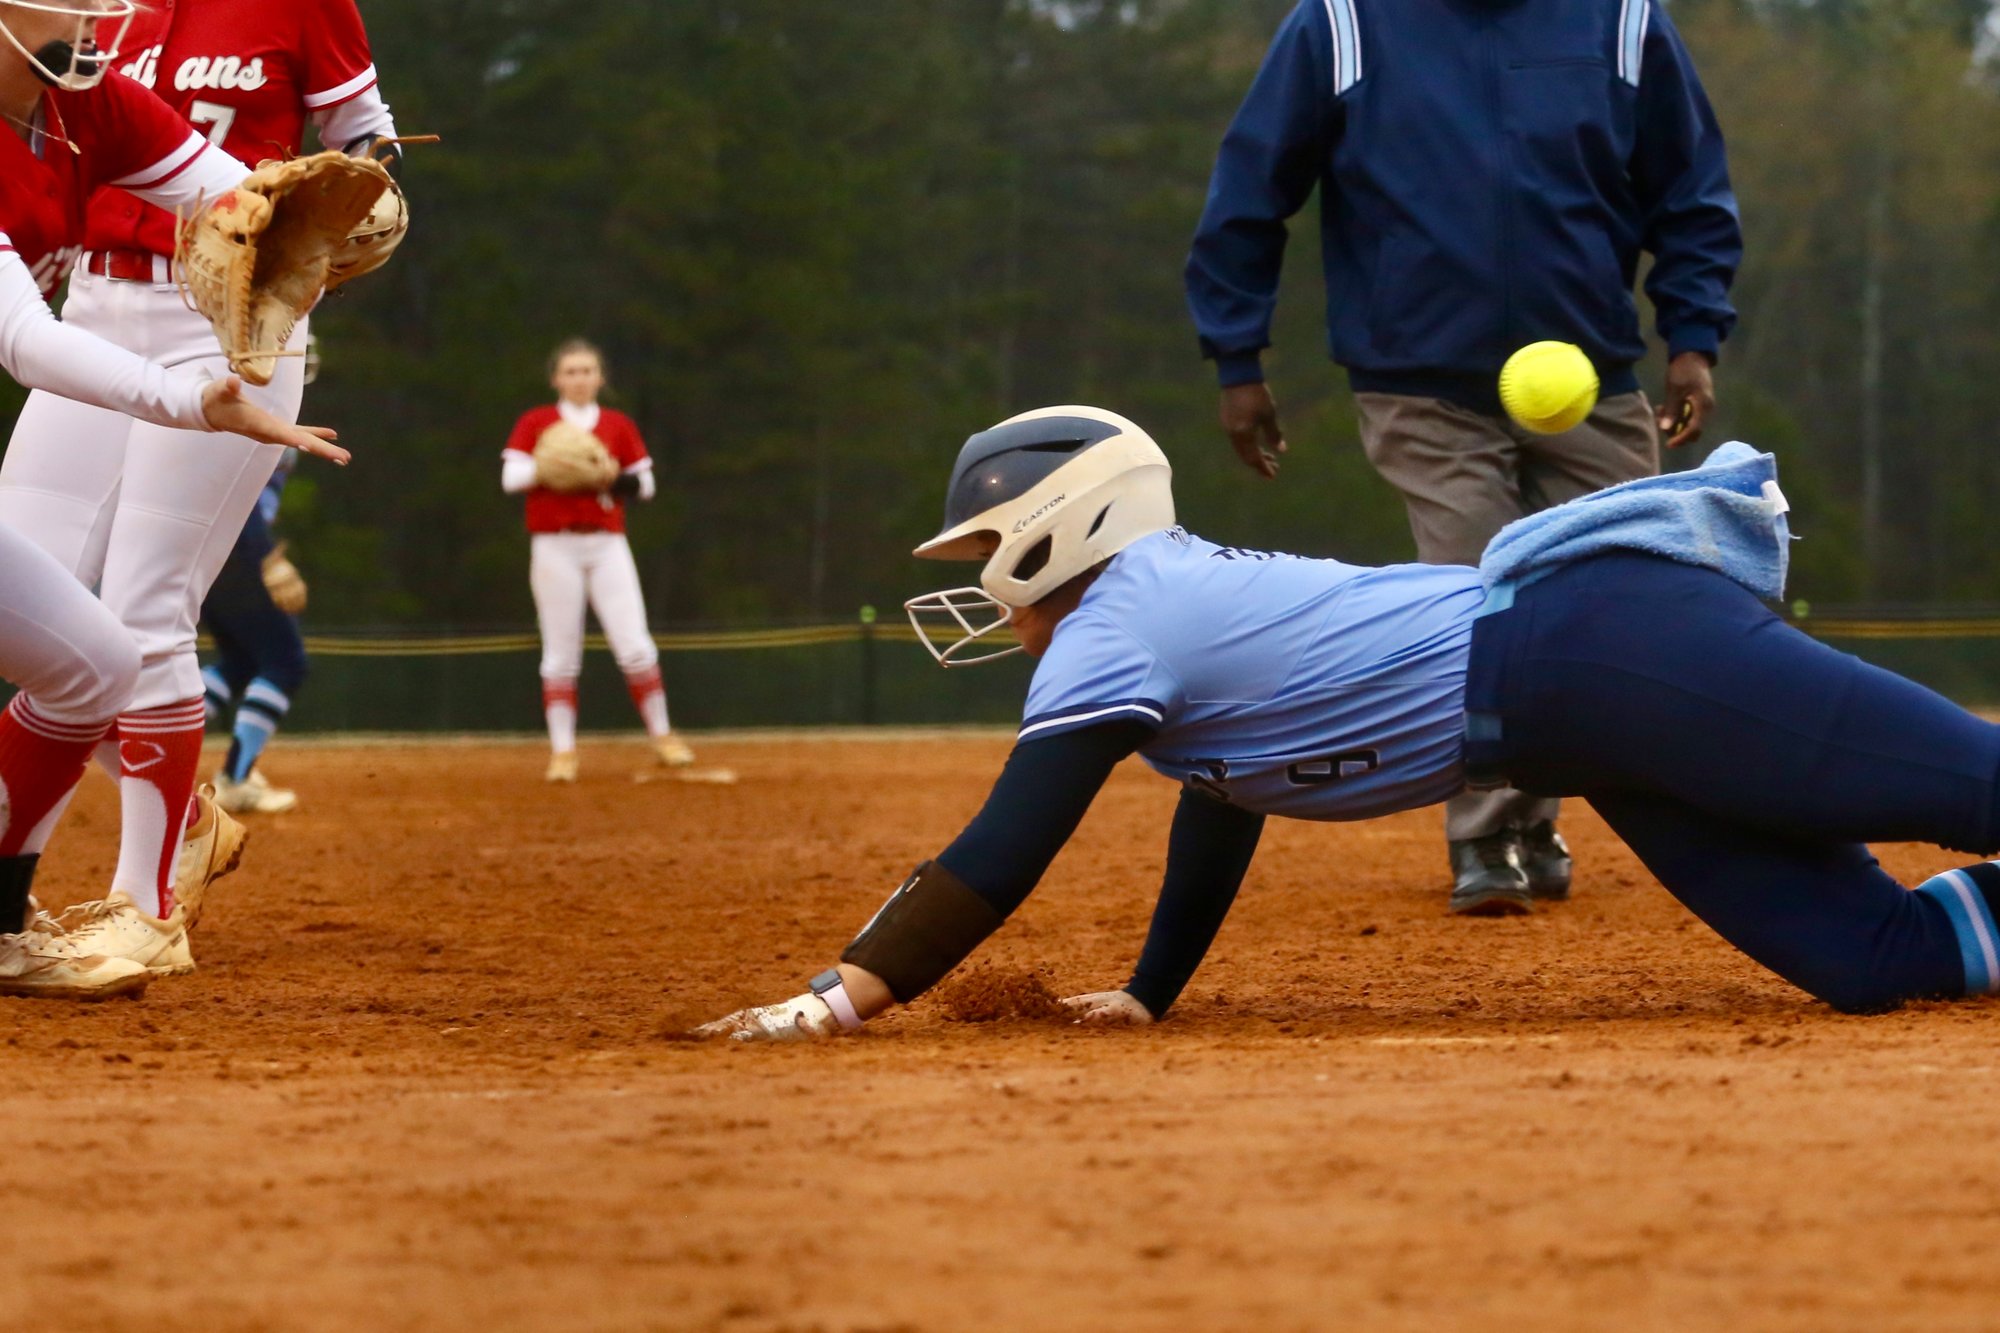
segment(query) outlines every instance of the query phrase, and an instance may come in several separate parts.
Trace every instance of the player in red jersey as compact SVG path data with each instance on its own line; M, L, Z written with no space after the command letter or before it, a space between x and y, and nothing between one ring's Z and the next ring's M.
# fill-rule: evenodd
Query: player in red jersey
M105 70L115 58L115 32L99 48L98 27L122 28L134 9L129 0L40 0L0 4L0 365L40 398L83 404L111 419L176 433L189 466L200 466L210 450L290 445L344 461L329 432L293 425L254 402L237 378L146 357L55 319L47 303L81 249L85 203L103 185L121 186L159 208L189 208L234 186L245 174L241 164L208 144L143 86ZM0 519L0 676L21 689L0 720L0 994L90 998L142 989L152 973L143 963L94 950L30 908L29 892L38 857L91 753L126 705L142 668L131 633L45 548ZM134 734L123 745L159 765L166 752L150 735ZM231 438L195 432L230 432L263 445L224 445Z
M119 861L103 905L76 934L99 953L136 958L160 975L193 970L183 926L174 917L176 864L184 857L222 870L234 861L200 839L240 838L241 832L205 798L193 800L203 726L203 685L195 650L199 607L279 458L279 451L243 438L194 449L180 424L140 420L54 394L36 393L23 411L0 473L0 521L27 535L86 584L99 584L101 599L140 642L139 683L118 721L122 831ZM132 19L118 67L186 117L207 140L243 165L300 152L309 120L325 145L362 154L393 133L354 0L152 0ZM90 201L85 247L63 309L64 321L168 365L226 374L225 361L208 321L188 309L170 276L176 218L130 188L108 188ZM245 390L254 401L284 421L296 421L303 390L303 359L282 359L271 385ZM301 319L291 345L302 350L310 329Z
M581 673L586 603L596 614L662 765L680 769L694 762L693 752L671 732L657 649L650 632L637 570L625 535L624 502L628 496L650 501L655 488L651 461L632 418L597 403L606 379L601 354L593 344L577 338L563 343L550 358L550 377L558 402L529 410L518 421L503 452L502 490L526 494L526 523L531 536L531 583L543 645L541 668L544 706L552 753L545 777L552 782L574 782L578 770L575 748L577 681ZM561 421L597 436L621 469L609 490L595 494L559 493L539 484L534 453L540 436Z

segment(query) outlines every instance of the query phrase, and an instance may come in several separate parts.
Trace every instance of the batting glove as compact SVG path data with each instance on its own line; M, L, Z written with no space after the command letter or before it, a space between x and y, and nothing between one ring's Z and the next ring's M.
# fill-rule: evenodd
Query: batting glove
M743 1042L772 1041L800 1041L837 1036L843 1029L828 1002L808 991L781 1004L745 1008L695 1029L694 1035Z
M1075 1022L1081 1025L1106 1026L1128 1025L1133 1026L1146 1025L1154 1022L1154 1017L1144 1005L1125 990L1084 994L1063 999L1062 1003L1078 1013Z

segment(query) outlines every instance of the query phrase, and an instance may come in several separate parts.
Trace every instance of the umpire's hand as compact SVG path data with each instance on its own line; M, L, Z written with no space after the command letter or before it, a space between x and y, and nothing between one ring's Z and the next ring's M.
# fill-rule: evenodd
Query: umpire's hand
M1711 364L1709 356L1697 351L1687 351L1674 356L1669 363L1665 380L1666 398L1659 411L1658 426L1665 438L1666 447L1672 449L1694 443L1700 439L1704 424L1716 405Z
M1281 457L1287 450L1278 418L1275 402L1266 384L1260 382L1226 387L1221 392L1220 422L1237 454L1246 465L1268 480L1276 477Z

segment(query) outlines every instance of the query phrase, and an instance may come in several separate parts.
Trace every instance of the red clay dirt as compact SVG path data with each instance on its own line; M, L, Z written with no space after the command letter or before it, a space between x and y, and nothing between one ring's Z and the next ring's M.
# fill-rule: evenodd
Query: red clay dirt
M1692 920L1580 806L1569 822L1580 865L1578 899L1520 920L1447 917L1438 818L1430 812L1353 827L1273 823L1232 920L1170 1021L1149 1030L1086 1031L1047 1016L1046 997L1121 984L1143 936L1176 791L1133 764L1122 768L1040 891L980 956L976 978L834 1044L746 1049L677 1039L691 1023L800 991L915 862L941 848L978 806L1007 742L952 738L708 741L702 758L741 771L737 787L630 782L640 746L587 743L578 786L544 787L534 746L279 747L271 775L303 794L299 813L257 821L243 871L218 885L196 941L200 973L103 1006L0 1000L0 1133L13 1167L0 1237L16 1277L0 1300L7 1327L267 1329L647 1328L732 1330L1992 1327L2000 1323L2000 1009L1986 1001L1844 1018L1768 976ZM92 776L47 860L42 889L57 904L93 894L112 866L113 792ZM1910 880L1951 863L1933 849L1885 848L1888 866Z

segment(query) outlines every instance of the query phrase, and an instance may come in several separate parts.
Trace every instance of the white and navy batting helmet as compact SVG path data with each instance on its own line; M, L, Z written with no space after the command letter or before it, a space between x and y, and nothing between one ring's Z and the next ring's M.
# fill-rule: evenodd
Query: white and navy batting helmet
M1170 528L1175 522L1170 463L1156 442L1131 420L1098 408L1071 405L1038 409L1015 416L969 438L959 453L948 487L943 529L913 551L919 558L985 561L977 588L954 589L906 603L928 648L949 666L986 659L954 656L972 640L999 628L1006 616L977 630L960 614L990 600L1003 608L1026 607L1148 534ZM931 641L916 613L951 612L967 635L943 650Z

